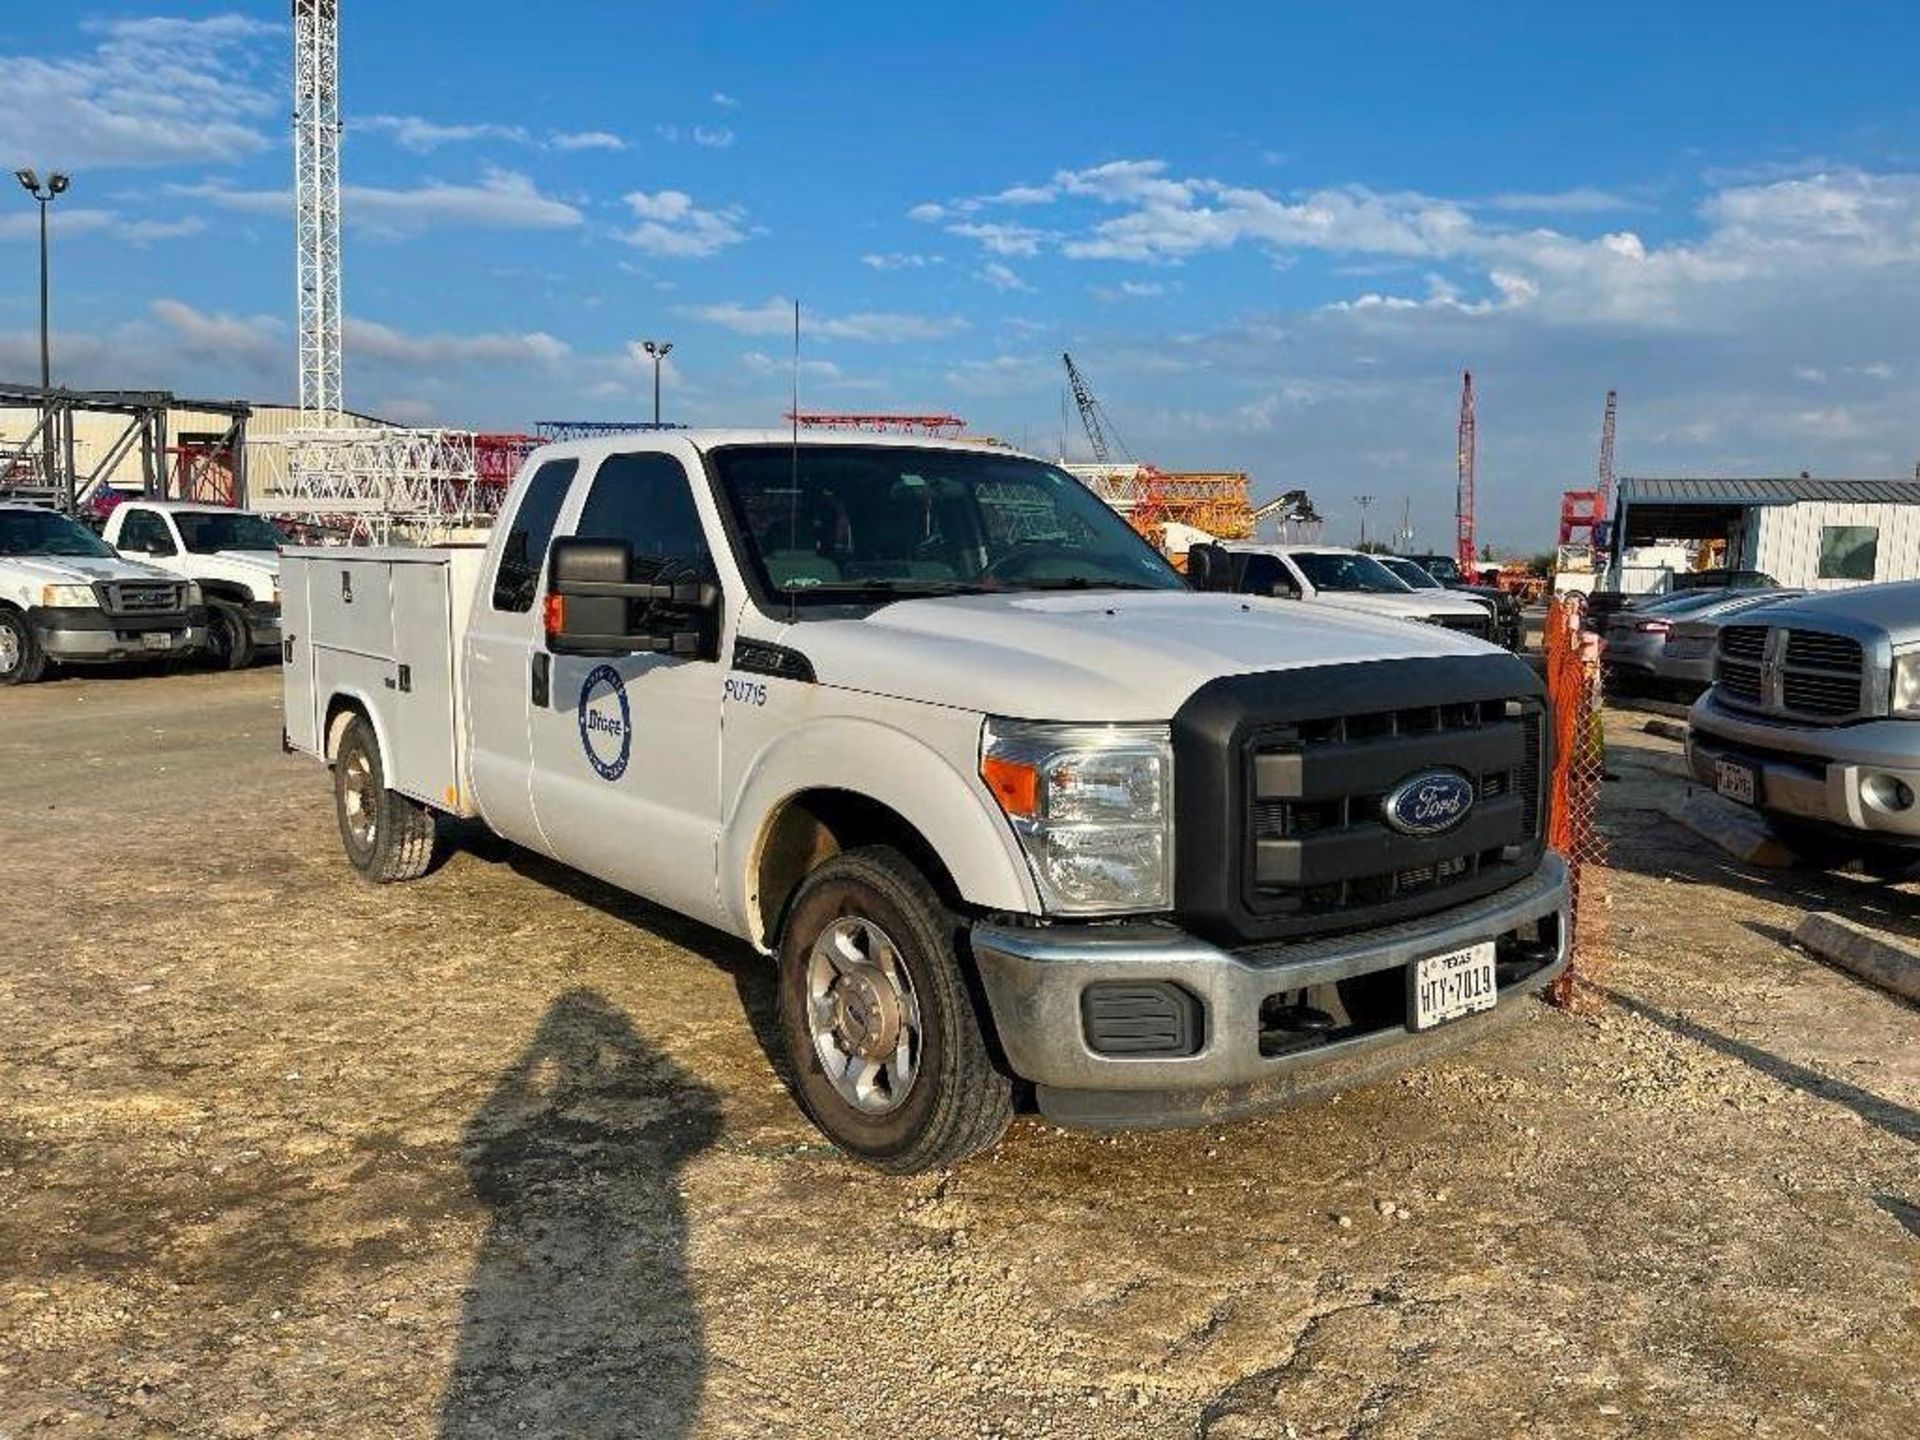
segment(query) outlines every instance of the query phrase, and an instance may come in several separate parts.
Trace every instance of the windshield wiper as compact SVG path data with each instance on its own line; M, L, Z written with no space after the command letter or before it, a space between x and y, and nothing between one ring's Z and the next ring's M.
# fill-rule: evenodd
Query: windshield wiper
M876 577L869 579L796 584L789 583L778 591L792 602L810 595L827 595L888 600L967 594L995 593L992 588L965 582Z
M1010 582L1007 588L1011 590L1056 590L1113 589L1142 591L1163 588L1136 581L1112 579L1099 579L1080 576L1068 577L1050 577Z

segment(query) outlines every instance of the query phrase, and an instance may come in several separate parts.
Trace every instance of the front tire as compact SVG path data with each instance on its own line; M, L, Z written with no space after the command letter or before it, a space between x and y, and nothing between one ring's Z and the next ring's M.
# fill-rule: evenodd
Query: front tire
M209 662L215 669L240 670L250 665L255 657L251 628L242 609L226 601L209 601L206 652Z
M342 842L351 864L371 881L386 883L415 879L426 872L432 861L436 829L433 811L386 787L383 761L373 729L365 718L357 715L347 725L334 760L336 810Z
M11 611L0 610L0 686L35 683L44 675L48 661L24 616Z
M916 1173L950 1165L996 1144L1013 1117L1013 1081L994 1065L968 988L957 944L963 926L912 864L891 848L873 847L841 853L816 869L800 886L781 934L778 956L780 1027L798 1099L812 1120L835 1144L856 1158L892 1173Z

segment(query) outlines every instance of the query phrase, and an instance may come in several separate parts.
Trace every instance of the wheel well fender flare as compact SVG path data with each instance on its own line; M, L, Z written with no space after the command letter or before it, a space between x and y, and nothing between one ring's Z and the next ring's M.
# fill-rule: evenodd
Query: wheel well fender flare
M343 687L334 692L328 700L321 732L323 757L329 765L333 764L349 721L356 716L365 719L373 730L383 766L391 764L392 755L387 735L377 709L365 692L355 687Z
M797 885L838 843L798 865L779 866L774 893L763 893L763 878L771 876L769 847L779 842L795 806L815 807L837 796L841 813L856 812L855 833L874 823L873 839L916 842L922 853L909 858L938 865L940 872L927 878L951 889L951 899L975 908L1037 913L1040 904L1030 871L983 781L959 771L940 752L892 727L858 718L819 720L788 732L763 750L744 779L721 833L722 901L754 944L768 950L779 918ZM887 816L906 828L900 838L887 834Z

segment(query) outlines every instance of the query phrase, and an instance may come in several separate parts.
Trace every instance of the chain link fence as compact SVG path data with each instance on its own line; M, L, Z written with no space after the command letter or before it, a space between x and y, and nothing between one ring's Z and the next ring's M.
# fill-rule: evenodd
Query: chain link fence
M1569 967L1551 989L1549 998L1560 1007L1577 1010L1589 1007L1610 960L1607 944L1606 842L1597 822L1605 762L1598 636L1583 632L1585 598L1568 594L1551 600L1545 624L1544 649L1552 764L1548 786L1549 844L1564 856L1570 870L1572 923Z

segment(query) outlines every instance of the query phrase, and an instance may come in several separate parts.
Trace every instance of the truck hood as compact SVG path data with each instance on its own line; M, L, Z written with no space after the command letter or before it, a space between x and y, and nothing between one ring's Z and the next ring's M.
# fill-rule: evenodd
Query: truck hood
M91 583L103 581L163 580L177 583L178 578L156 567L116 557L27 556L0 557L0 573L32 584Z
M1418 620L1440 615L1474 617L1484 617L1487 613L1486 607L1440 591L1422 591L1405 594L1346 592L1320 590L1315 593L1309 604L1337 608L1349 612Z
M808 621L785 626L778 639L811 659L820 683L1014 718L1121 722L1167 720L1198 687L1220 676L1396 658L1486 654L1492 646L1432 627L1315 603L1228 594L1092 592L943 597L895 602L861 619Z
M223 550L216 552L195 554L184 557L196 579L225 579L245 584L256 591L256 599L270 598L274 580L280 571L277 552Z

